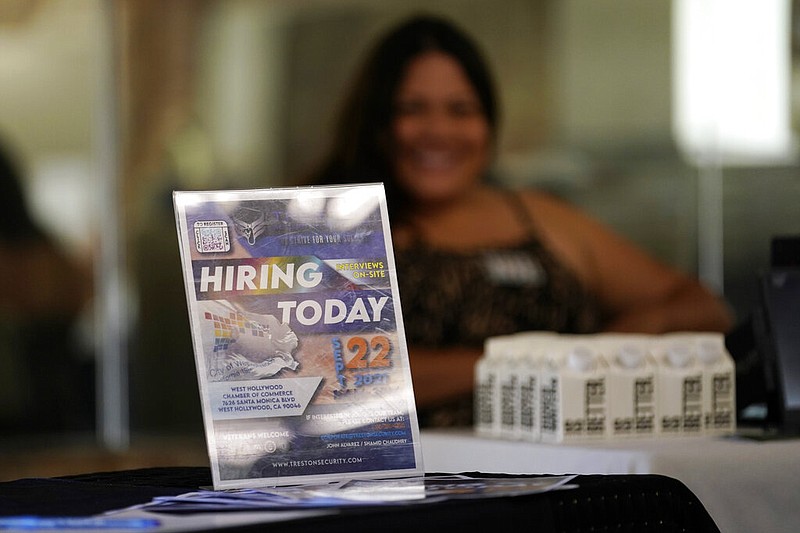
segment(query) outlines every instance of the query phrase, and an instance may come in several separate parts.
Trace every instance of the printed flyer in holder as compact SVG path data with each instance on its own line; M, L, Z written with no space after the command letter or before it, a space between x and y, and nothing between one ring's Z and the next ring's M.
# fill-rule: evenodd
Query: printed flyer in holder
M348 479L423 476L419 433L383 186L379 184L362 185L222 191L175 191L173 196L207 442L215 489L274 486Z

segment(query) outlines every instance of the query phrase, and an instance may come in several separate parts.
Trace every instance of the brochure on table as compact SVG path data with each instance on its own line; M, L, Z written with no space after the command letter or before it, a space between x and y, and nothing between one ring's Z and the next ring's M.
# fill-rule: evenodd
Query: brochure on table
M228 191L177 191L173 195L204 422L215 489L274 486L358 478L387 478L423 475L418 426L401 312L384 189L379 183L353 186L308 187Z
M184 514L189 513L260 510L287 510L421 504L427 504L454 499L482 499L520 496L573 488L578 485L570 484L577 475L549 476L476 477L460 474L447 474L435 476L372 480L346 480L320 485L303 485L255 489L249 488L218 491L208 490L184 493L176 496L157 496L151 502L130 508L156 512Z

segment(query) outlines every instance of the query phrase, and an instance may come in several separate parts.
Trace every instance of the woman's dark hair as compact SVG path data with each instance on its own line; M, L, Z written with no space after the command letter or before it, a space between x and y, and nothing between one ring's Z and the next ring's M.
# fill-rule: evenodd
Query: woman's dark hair
M402 194L395 184L390 161L391 150L390 129L394 111L394 97L410 62L424 52L437 51L448 54L460 64L476 92L493 135L497 128L498 117L493 82L487 66L478 48L472 40L452 23L438 16L420 15L409 19L390 30L373 48L345 99L335 124L334 135L329 152L310 181L315 184L357 183L384 181L390 210L394 211L405 202Z

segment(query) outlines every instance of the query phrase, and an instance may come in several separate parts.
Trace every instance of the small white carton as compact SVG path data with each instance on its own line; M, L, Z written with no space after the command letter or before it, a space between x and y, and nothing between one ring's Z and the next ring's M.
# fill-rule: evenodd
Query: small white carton
M520 426L520 373L524 360L524 354L518 346L511 346L506 354L500 360L500 369L498 373L498 392L499 396L496 400L500 407L499 428L499 436L504 439L515 440L519 438Z
M473 397L474 401L474 420L473 424L475 432L481 436L494 437L501 437L501 419L500 384L503 361L513 345L514 339L513 335L488 337L484 344L484 353L475 366L475 380Z
M558 341L550 343L546 351L541 374L540 396L541 412L541 441L546 442L563 442L604 439L608 437L608 426L606 384L608 372L606 361L594 346L595 336L570 335L561 337Z
M699 333L695 335L698 357L703 369L703 379L704 401L703 408L705 433L712 435L730 435L736 432L736 374L734 360L726 348L723 334L711 333Z
M557 338L557 334L545 331L533 331L517 333L517 341L515 349L517 356L515 369L517 390L514 396L514 424L513 431L509 434L510 438L536 442L540 439L540 404L539 400L540 368L547 344Z
M696 345L691 335L679 333L663 335L653 341L654 354L658 365L657 398L659 409L657 432L663 436L686 436L703 434L703 369L698 359Z
M657 406L657 365L651 353L651 337L643 335L621 334L606 334L603 340L603 353L609 365L607 385L609 428L610 438L652 437L656 434Z

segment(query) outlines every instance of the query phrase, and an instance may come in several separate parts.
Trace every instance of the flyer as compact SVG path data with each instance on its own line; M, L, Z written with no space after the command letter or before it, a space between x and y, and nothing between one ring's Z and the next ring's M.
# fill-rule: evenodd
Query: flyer
M215 489L276 486L357 478L388 478L423 475L419 434L383 184L307 187L225 191L175 191L173 197L205 430Z

